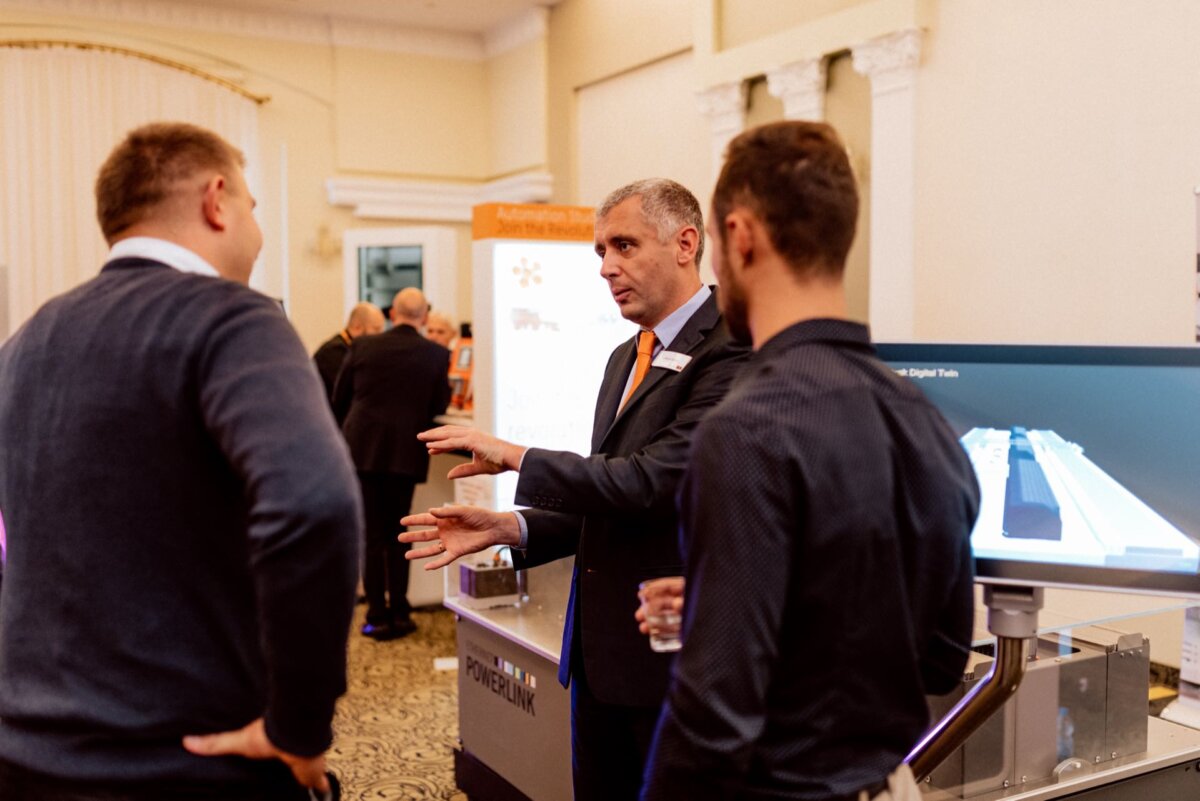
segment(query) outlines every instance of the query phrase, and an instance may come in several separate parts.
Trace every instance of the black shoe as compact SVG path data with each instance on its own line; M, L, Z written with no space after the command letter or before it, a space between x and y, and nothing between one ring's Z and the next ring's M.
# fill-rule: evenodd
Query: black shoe
M365 624L362 629L362 634L378 641L388 641L402 638L416 631L416 625L411 619L403 618L386 625Z
M368 622L362 626L361 631L362 635L377 640L382 640L389 639L388 634L392 629L391 624L380 624Z

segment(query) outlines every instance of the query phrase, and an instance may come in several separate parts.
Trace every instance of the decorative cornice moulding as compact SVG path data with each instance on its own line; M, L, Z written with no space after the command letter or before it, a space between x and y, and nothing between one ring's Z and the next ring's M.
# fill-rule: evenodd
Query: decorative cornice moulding
M788 94L824 91L826 81L825 60L820 58L791 63L766 72L769 93L780 99Z
M709 88L695 93L699 112L703 115L711 119L733 114L742 114L746 111L748 98L744 81L738 81Z
M475 185L434 182L370 179L335 178L325 181L330 205L354 207L354 216L361 218L433 221L438 222L470 222L474 205L491 202L529 203L549 202L552 192L552 175L542 172L524 174Z
M549 9L545 7L535 7L519 14L507 21L496 26L485 34L483 49L487 57L491 58L535 41L545 38L548 32Z
M695 93L695 97L700 113L708 118L711 136L710 140L714 175L720 172L724 150L729 141L744 129L748 104L748 92L745 80L715 86Z
M324 45L335 45L466 60L483 60L486 55L482 36L409 28L383 22L366 23L342 18L329 19L312 15L240 10L158 0L0 0L0 9L15 8L54 14L67 14L107 19L136 24L147 24L170 28L192 29L248 37Z
M477 61L482 60L485 56L482 36L402 27L385 23L371 22L334 18L330 22L330 32L329 37L336 46L379 50L393 52Z
M919 64L923 32L915 28L897 32L863 43L852 48L853 67L859 73L873 78L884 73L900 70L913 69Z

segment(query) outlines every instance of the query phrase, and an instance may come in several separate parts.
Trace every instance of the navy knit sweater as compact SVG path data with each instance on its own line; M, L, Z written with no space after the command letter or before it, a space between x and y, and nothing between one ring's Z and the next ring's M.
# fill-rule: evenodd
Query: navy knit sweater
M268 735L281 749L308 756L328 746L334 702L345 689L345 647L356 579L361 513L353 471L312 364L288 322L273 301L243 286L140 259L111 261L94 280L49 302L0 349L0 504L8 530L8 557L0 598L0 758L43 772L82 779L221 781L248 778L264 767L236 757L192 757L180 745L184 735L236 729L265 714Z

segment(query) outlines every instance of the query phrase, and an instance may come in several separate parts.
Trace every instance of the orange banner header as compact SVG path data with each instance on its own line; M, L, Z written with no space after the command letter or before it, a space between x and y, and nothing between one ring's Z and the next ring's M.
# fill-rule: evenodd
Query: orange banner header
M594 236L594 209L590 207L528 204L489 203L473 207L472 234L474 240L489 239L544 240L593 242Z

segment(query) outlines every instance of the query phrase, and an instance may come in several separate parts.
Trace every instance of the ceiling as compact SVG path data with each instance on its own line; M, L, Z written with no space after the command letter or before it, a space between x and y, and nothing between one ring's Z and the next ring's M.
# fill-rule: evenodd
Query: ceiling
M183 0L194 5L231 7L240 10L255 10L292 13L320 17L332 17L360 21L383 22L414 28L432 29L462 33L483 33L511 19L527 9L558 4L559 0Z

